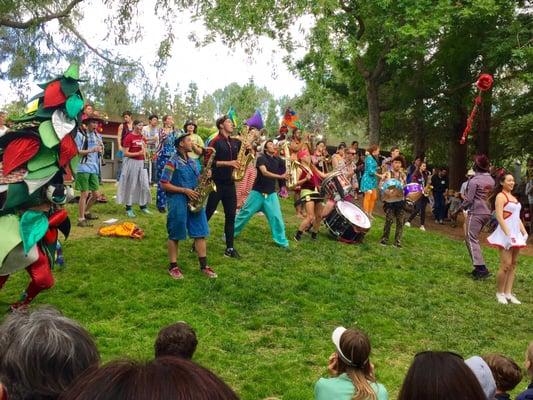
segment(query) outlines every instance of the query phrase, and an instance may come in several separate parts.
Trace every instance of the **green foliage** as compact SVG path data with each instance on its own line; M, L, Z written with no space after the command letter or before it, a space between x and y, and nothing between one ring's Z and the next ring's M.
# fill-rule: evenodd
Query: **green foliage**
M533 277L532 258L519 255L515 290L523 305L503 307L496 302L494 276L485 281L473 281L468 276L470 265L464 243L432 232L422 232L415 228L404 230L403 250L377 245L383 226L381 217L376 217L363 245L346 245L333 241L322 226L318 241L312 242L307 234L299 244L291 240L291 252L282 251L272 243L265 217L255 215L234 243L244 259L236 260L223 257L223 208L210 221L211 234L208 240L208 261L220 276L217 280L208 280L198 272L198 259L190 251L191 240L181 243L179 260L186 277L181 281L170 280L167 271L165 215L138 216L136 221L147 235L142 241L98 237L95 230L74 227L70 238L63 243L66 269L55 271L56 287L39 294L33 305L51 304L78 321L94 335L104 362L117 358L150 359L153 355L153 344L160 328L180 320L189 322L197 332L199 343L194 359L219 375L235 389L243 400L254 400L273 397L285 400L312 399L314 382L327 374L327 359L334 350L330 337L335 326L357 327L367 332L372 340L372 359L378 379L389 390L389 398L395 399L414 354L424 350L450 350L466 356L498 352L511 357L521 364L532 333L529 316L533 311L533 292L529 289ZM0 308L7 309L9 302L16 299L29 280L27 274L22 270L12 276L0 292ZM291 200L281 200L288 235L293 234L301 220L295 217ZM105 205L96 204L94 210L102 219L123 217L124 209L112 202ZM490 269L494 271L498 264L498 251L486 248L484 252ZM105 191L110 199L115 192L114 185L105 185ZM71 218L75 220L78 208L68 205ZM513 398L526 384L525 379L513 393Z

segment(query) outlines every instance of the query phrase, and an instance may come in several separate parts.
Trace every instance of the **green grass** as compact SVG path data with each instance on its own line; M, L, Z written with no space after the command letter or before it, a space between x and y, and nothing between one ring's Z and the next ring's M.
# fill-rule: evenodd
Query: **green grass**
M238 261L222 257L223 212L218 212L210 222L211 236L208 242L209 263L219 274L218 280L208 280L199 273L197 260L189 251L190 241L184 242L180 258L186 276L183 281L172 281L167 273L165 216L157 213L150 217L140 216L135 221L147 232L143 241L97 237L95 229L73 228L72 236L63 244L67 269L55 272L56 286L38 296L34 305L50 303L83 324L95 337L104 361L119 357L152 358L154 340L160 328L178 320L185 320L196 329L199 339L195 360L219 374L245 399L260 399L271 396L286 400L312 398L314 381L326 374L327 360L333 349L330 339L332 329L339 325L362 328L370 335L378 378L395 398L415 352L428 349L456 351L466 356L497 351L510 356L522 365L527 343L533 339L531 320L533 313L533 257L520 256L515 291L524 304L520 306L501 306L496 303L494 278L479 282L468 279L469 260L463 243L431 232L424 233L416 229L404 229L403 249L378 246L383 219L377 218L363 245L343 245L330 239L324 227L318 241L312 243L307 235L300 244L291 240L291 253L280 250L272 243L265 217L255 216L235 243L244 259ZM28 279L26 273L16 273L6 284L0 295L0 306L3 310L25 287ZM106 185L110 203L94 207L100 218L123 217L124 211L112 201L114 186ZM299 223L288 200L283 202L283 209L290 238ZM499 256L495 250L484 249L487 264L495 272ZM69 205L72 221L76 221L77 211Z

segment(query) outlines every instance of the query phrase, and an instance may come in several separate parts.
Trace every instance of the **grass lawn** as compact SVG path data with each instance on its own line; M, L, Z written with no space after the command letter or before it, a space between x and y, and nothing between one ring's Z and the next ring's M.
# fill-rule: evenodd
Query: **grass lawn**
M139 216L136 220L147 235L143 241L97 237L96 228L74 228L70 238L63 244L67 269L55 272L56 286L38 296L34 305L50 303L81 323L95 336L104 361L120 357L147 359L153 356L153 342L160 328L179 320L188 321L196 330L200 341L195 360L219 374L245 399L275 397L286 400L312 398L314 381L326 374L327 359L334 349L329 337L335 326L359 327L370 335L378 380L387 386L391 398L395 398L413 356L420 350L450 350L468 356L496 351L511 356L522 366L527 343L533 339L531 319L533 312L533 257L520 256L515 291L524 304L520 306L501 306L495 300L495 277L480 282L469 279L469 259L464 244L441 235L410 228L404 230L403 249L377 245L384 221L377 217L363 245L345 245L331 240L324 226L318 241L313 243L307 235L299 244L290 239L292 252L282 251L273 244L265 217L255 216L235 243L243 260L223 258L223 214L221 210L210 220L211 236L208 242L209 263L219 275L218 280L209 280L200 274L196 257L189 252L190 241L184 242L180 259L186 279L174 282L167 273L165 216L155 212L151 217ZM5 309L27 285L27 273L16 273L6 284L0 295L0 308ZM113 217L124 218L124 210L113 202L114 185L105 185L110 203L94 207L101 220ZM288 234L291 239L300 220L295 217L290 201L283 201L283 208ZM497 270L498 254L494 249L484 249L487 262L493 272ZM75 207L69 206L74 225L77 214ZM525 388L525 379L515 392Z

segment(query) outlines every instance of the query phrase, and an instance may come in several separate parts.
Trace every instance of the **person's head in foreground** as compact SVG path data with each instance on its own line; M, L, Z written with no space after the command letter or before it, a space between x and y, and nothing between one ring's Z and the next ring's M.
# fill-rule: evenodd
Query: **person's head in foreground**
M99 364L99 354L95 344L89 333L76 322L64 316L58 311L50 307L41 307L32 312L18 311L8 315L0 326L0 382L3 387L4 393L9 400L52 400L57 398L71 383L75 379L90 367Z
M332 399L374 400L380 399L387 395L386 389L381 385L376 383L373 366L370 360L371 346L368 336L362 331L355 329L347 329L343 327L337 327L332 334L332 340L335 347L335 352L330 356L329 360L328 369L333 378L329 379L320 379L315 386L315 399L319 400Z
M191 361L175 357L161 357L154 360L142 363L131 361L115 361L85 374L79 379L61 396L59 400L202 400L237 400L238 396L234 393L232 389L213 373Z
M520 368L511 358L498 354L489 354L482 357L489 367L491 371L496 384L496 394L504 394L514 389L520 382L522 378L522 373Z
M155 343L155 357L170 356L179 357L191 360L198 344L195 332L191 326L184 322L178 322L161 329Z
M416 355L407 373L399 393L398 400L455 400L459 399L478 400L486 400L485 394L474 373L467 365L461 356L454 353L433 351L426 351Z

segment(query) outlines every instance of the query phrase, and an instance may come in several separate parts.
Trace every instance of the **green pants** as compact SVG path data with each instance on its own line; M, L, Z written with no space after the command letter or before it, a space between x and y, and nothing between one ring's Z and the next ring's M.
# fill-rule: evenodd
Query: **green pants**
M237 237L252 216L261 211L265 214L269 224L274 242L278 245L284 247L288 247L289 244L285 234L285 224L281 212L280 204L277 193L273 193L268 195L261 194L253 189L248 196L243 206L237 216L235 222L235 232L234 236Z

